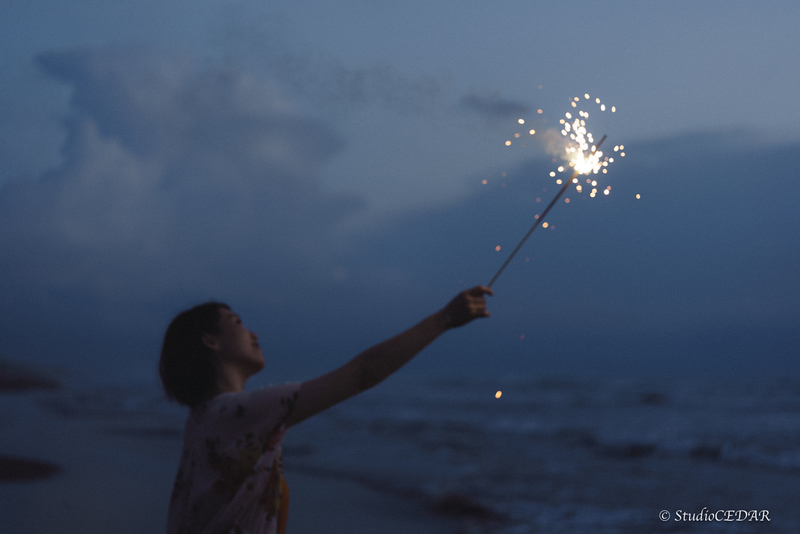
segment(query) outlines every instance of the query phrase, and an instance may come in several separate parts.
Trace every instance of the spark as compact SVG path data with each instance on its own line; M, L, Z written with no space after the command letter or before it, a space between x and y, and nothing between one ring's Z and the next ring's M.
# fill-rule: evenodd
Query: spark
M583 193L583 187L578 179L578 175L596 175L600 173L607 174L609 165L614 162L614 158L604 155L600 148L606 138L605 134L599 141L595 141L593 134L589 130L587 124L590 114L586 109L578 109L578 103L598 105L601 111L605 111L607 106L598 97L591 103L589 94L585 92L584 97L588 102L583 102L577 96L570 99L570 105L576 109L577 117L573 117L573 112L566 112L559 121L561 134L564 139L562 156L572 170L572 176L565 181L557 177L556 171L550 171L549 176L556 179L556 184L561 186L560 190L543 212L534 216L536 221L517 245L488 284L490 288L539 224L543 227L553 229L556 227L542 220L571 184L575 184L575 189L578 194ZM598 178L586 179L586 183L590 185L589 197L594 198L599 194ZM613 152L619 152L621 157L625 156L623 144L613 147ZM610 195L611 186L607 186L602 192L604 196ZM559 165L556 170L560 173L566 170L566 165ZM610 106L611 112L616 113L616 106ZM523 124L525 119L518 119L519 124ZM553 164L557 162L557 157L552 157ZM564 203L570 203L570 198L565 198ZM506 141L506 146L510 145L512 141ZM499 244L495 250L500 250ZM536 202L541 202L537 197ZM531 130L531 136L535 131ZM641 196L637 194L637 200ZM536 112L542 113L541 109Z
M495 398L498 399L502 396L502 391L498 390L495 394Z

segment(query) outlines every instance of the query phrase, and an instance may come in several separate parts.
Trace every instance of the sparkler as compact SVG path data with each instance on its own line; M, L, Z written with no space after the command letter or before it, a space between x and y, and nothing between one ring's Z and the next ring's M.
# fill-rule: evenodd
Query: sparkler
M561 131L562 136L568 136L574 141L575 145L567 147L566 151L570 156L571 160L569 164L574 170L571 176L542 213L536 216L536 221L517 245L487 285L491 287L519 251L530 236L544 219L551 209L572 183L577 184L576 189L581 193L582 187L578 182L579 175L592 173L596 174L602 168L603 173L607 172L605 168L614 159L609 157L603 158L603 154L599 149L606 138L605 134L599 142L590 146L593 141L591 133L587 132L585 125L585 119L589 116L588 112L580 111L579 117L570 123L563 119L559 122L565 126ZM578 96L571 103L572 107L577 107ZM591 198L596 195L597 189L593 188L590 194ZM572 119L571 113L565 113L566 119ZM604 190L604 194L608 195L610 191L610 186ZM590 179L591 186L597 186L596 181ZM624 147L616 146L613 151L618 151ZM615 107L611 107L612 113L616 111ZM511 145L510 141L506 141L506 146ZM605 111L604 103L600 110ZM524 122L521 118L518 123L523 124ZM588 101L589 97L587 93L585 97ZM563 167L559 167L559 171L563 171ZM551 176L555 176L555 172L551 172ZM534 129L529 134L534 135ZM598 104L601 100L595 99ZM619 155L624 156L624 151ZM560 184L561 180L556 181ZM518 133L515 137L519 137Z

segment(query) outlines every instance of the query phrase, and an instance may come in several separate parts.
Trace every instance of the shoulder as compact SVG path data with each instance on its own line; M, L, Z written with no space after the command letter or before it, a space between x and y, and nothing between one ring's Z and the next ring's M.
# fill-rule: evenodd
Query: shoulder
M231 425L249 427L254 426L272 428L281 425L292 409L299 395L300 383L288 383L280 385L259 387L241 392L225 393L218 395L192 410L192 418L197 423L202 425L225 426Z
M273 385L260 387L249 390L239 393L229 394L231 396L220 400L225 405L233 408L238 416L242 416L242 411L250 409L257 410L278 410L290 408L299 396L301 383L286 383L277 386Z

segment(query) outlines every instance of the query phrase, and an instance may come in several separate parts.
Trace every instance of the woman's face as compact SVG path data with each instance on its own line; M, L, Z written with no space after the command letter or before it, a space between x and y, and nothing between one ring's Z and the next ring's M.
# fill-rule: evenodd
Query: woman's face
M251 375L261 370L265 364L262 351L258 343L257 335L245 328L239 316L233 312L224 308L220 308L219 333L210 335L209 338L216 346L211 347L218 351L222 360L229 362L248 370Z

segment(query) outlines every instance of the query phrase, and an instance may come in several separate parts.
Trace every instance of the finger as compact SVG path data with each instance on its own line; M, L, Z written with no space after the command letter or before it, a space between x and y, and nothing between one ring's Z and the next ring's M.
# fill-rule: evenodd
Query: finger
M489 317L489 313L484 306L479 308L476 308L472 310L472 314L470 314L474 317Z
M494 294L491 288L487 286L476 286L468 290L467 293L472 296L482 297L483 295L487 294L491 296Z
M471 315L478 317L485 317L489 315L486 309L486 300L482 298L477 298L470 303L469 307Z

